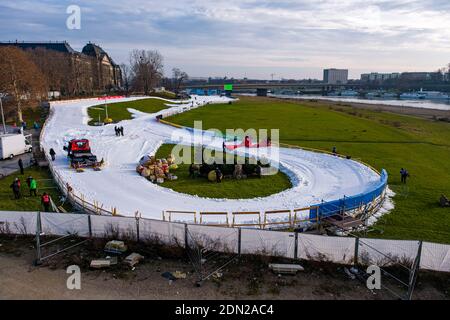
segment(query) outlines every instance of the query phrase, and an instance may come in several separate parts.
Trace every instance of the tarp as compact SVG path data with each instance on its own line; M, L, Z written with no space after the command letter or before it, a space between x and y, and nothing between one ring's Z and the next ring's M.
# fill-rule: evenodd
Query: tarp
M91 215L91 227L93 236L99 237L112 238L117 238L137 240L137 231L136 220L135 218L127 217L101 216L97 215Z
M144 219L139 219L140 241L153 240L157 240L169 245L179 245L184 247L185 239L185 225L178 223L173 223L161 221Z
M419 247L419 241L399 240L375 239L370 239L362 238L359 240L358 257L358 262L367 265L375 265L382 266L391 265L397 263L410 267L417 256Z
M192 225L188 225L189 237L190 241L195 241L199 245L204 248L215 251L231 253L238 253L238 241L239 233L238 229L232 228L225 228L212 226Z
M298 259L325 261L337 263L352 264L354 260L356 238L346 237L333 237L305 234L299 233L297 247ZM365 239L361 237L358 248L358 262L366 265L375 264L381 266L397 263L409 266L417 256L420 242L411 240ZM283 232L252 229L241 229L241 254L259 254L291 258L295 258L295 234L291 232ZM194 240L210 250L238 253L239 230L235 228L216 227L201 225L187 225L188 231L188 239ZM89 215L79 214L55 213L41 213L41 223L43 232L50 235L56 235L77 234L84 237L89 235ZM139 236L140 241L152 240L156 239L166 244L184 246L186 233L184 224L144 219L139 219ZM137 226L135 218L90 215L92 231L94 237L116 236L120 239L126 240L137 236ZM38 212L10 212L0 211L0 233L36 235ZM443 272L450 272L450 245L423 242L419 268Z
M425 269L446 272L450 272L450 245L438 244L435 243L423 242L422 248L422 252L420 264L420 268Z
M354 261L355 245L355 238L341 237L333 237L305 234L298 234L298 257L305 260L322 261L326 261L343 264L350 264Z
M241 254L259 254L271 256L276 256L290 258L294 258L295 244L295 234L291 232L284 232L270 231L251 229L241 229Z
M47 235L57 235L61 236L69 234L77 235L81 237L89 237L89 225L88 216L83 214L71 214L67 213L65 214L47 213L41 212L41 223L42 231Z
M16 212L0 211L0 233L4 233L25 235L36 234L37 218L37 212Z

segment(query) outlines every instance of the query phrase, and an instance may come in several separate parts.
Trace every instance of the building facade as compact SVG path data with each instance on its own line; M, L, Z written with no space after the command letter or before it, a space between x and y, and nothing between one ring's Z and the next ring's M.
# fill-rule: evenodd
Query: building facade
M348 82L348 69L324 69L323 73L323 77L324 83L331 84L347 84Z
M443 81L443 75L439 72L405 72L401 74L401 79L407 81Z
M383 82L389 80L399 79L400 77L400 73L383 73L371 72L373 73L361 74L361 81L366 82Z
M75 50L66 42L19 42L0 42L0 46L13 46L26 51L37 52L42 53L42 50L49 52L55 52L63 56L69 66L71 77L75 78L75 82L71 87L72 93L76 93L92 91L108 91L120 89L122 86L122 76L120 67L112 59L100 46L92 43L88 43L81 52ZM61 72L70 72L67 70L61 70ZM47 70L42 70L45 74ZM55 90L57 88L49 88Z
M97 75L94 79L96 87L107 89L121 88L122 84L121 82L122 78L120 66L116 64L108 54L99 46L92 43L88 43L82 50L82 54L88 56L92 57L96 62L92 67L93 69L93 73Z

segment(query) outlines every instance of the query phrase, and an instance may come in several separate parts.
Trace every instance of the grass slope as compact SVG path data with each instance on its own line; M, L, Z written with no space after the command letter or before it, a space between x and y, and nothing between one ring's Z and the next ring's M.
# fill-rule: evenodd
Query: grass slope
M132 114L126 109L130 108L135 109L142 112L150 113L154 113L167 108L166 103L168 102L158 99L142 99L138 100L126 102L110 103L107 104L109 117L115 122L132 119ZM106 116L104 104L92 107L88 108L88 114L91 119L88 124L92 125L98 121L100 114L100 121L104 120Z
M60 204L59 200L60 194L59 190L56 186L53 181L47 179L52 179L50 172L44 169L40 169L36 167L25 168L25 175L20 175L20 171L16 173L0 180L0 210L9 211L38 211L43 210L40 197L46 191L52 198L56 205ZM29 189L26 183L26 179L30 175L37 180L38 188L38 197L33 197L29 196ZM21 188L22 198L15 201L12 189L9 187L17 176L21 181ZM67 207L66 209L71 209Z
M214 198L247 199L258 197L263 197L278 193L291 187L291 183L288 177L284 174L280 172L276 175L263 177L260 179L256 177L251 177L247 179L238 180L230 179L226 179L219 183L210 182L205 178L197 178L195 179L189 178L189 164L181 164L177 170L171 173L177 175L178 180L164 182L162 186L172 189L179 192L203 197ZM170 154L174 145L169 144L165 144L160 147L156 154L156 158L165 158ZM193 150L190 155L194 155Z
M438 207L438 199L442 193L450 195L450 124L384 112L359 109L344 105L330 105L324 102L315 102L283 101L274 99L242 97L239 102L229 105L210 105L171 117L167 120L186 126L193 126L194 120L203 120L203 129L216 128L224 131L228 128L240 128L244 129L255 128L280 129L280 141L286 143L329 150L335 145L339 152L362 160L379 169L384 168L390 173L389 185L397 194L394 199L395 207L391 214L384 216L376 225L377 231L369 234L374 237L409 239L418 239L439 242L450 243L450 209ZM412 176L405 187L401 184L399 173L401 167L407 168Z

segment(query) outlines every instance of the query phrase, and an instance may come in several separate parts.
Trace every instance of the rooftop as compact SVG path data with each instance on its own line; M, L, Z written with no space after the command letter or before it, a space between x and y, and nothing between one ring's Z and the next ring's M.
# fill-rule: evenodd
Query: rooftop
M0 42L0 46L13 46L18 47L25 50L29 49L33 50L38 48L42 48L48 50L56 51L64 53L77 53L66 41L58 42L51 42L53 41L45 42L26 42L11 41L7 42Z

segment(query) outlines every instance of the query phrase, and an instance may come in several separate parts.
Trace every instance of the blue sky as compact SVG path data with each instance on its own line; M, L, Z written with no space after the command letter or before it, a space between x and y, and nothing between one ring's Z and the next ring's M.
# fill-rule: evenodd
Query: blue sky
M167 74L174 67L179 67L192 76L217 76L263 78L268 79L273 72L275 78L321 78L323 67L349 68L351 77L358 78L361 72L433 71L450 63L450 0L282 0L278 1L258 0L166 0L162 1L144 0L115 1L111 0L71 0L0 0L0 41L15 40L24 41L66 40L78 51L89 41L99 44L119 63L128 61L128 52L132 49L157 49L164 55ZM66 29L67 8L71 3L81 7L81 30Z

